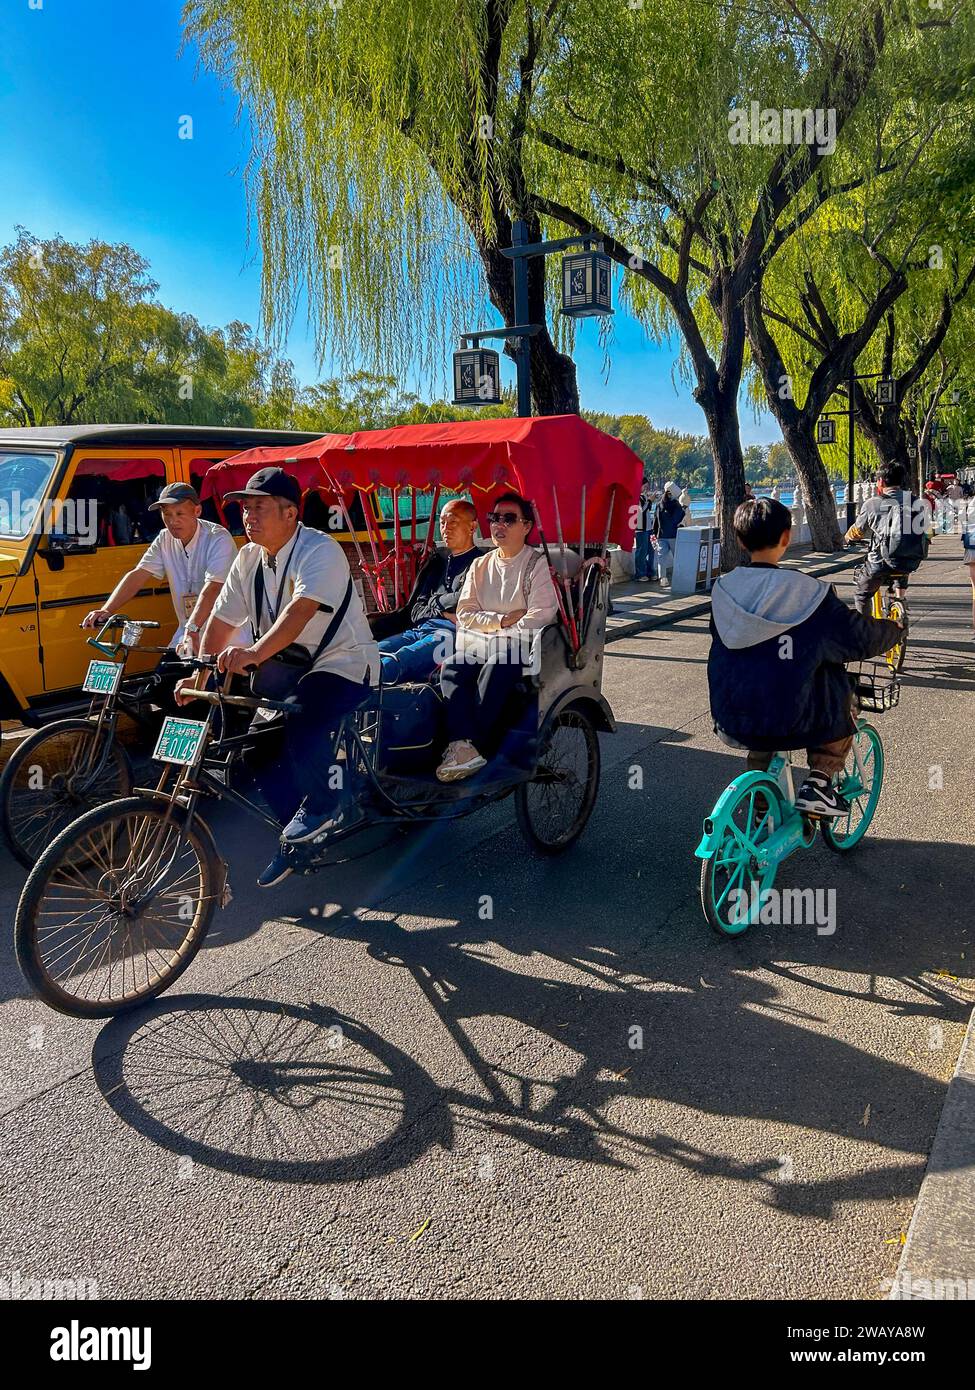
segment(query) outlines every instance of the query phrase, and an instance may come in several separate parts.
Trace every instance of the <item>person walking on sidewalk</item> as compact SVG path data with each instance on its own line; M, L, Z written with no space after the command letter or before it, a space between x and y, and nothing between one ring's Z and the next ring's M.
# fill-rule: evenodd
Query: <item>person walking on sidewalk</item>
M646 481L642 488L636 513L634 559L634 578L639 581L649 581L653 576L653 550L651 544L651 532L654 515L654 498Z
M674 546L678 530L684 520L686 513L679 501L680 488L676 482L672 480L666 483L662 497L656 507L652 527L652 541L661 584L670 584L669 577L673 567Z

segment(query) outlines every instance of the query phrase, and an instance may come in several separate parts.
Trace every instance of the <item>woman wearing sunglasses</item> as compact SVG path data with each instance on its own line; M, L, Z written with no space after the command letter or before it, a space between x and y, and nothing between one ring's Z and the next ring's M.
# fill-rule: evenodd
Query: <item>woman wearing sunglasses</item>
M473 775L487 764L480 748L488 745L501 717L504 704L531 658L532 634L554 621L559 606L550 572L542 554L526 543L534 523L531 504L517 493L508 492L497 497L487 519L496 548L475 560L469 569L456 609L457 627L454 655L441 667L441 690L445 701L448 745L436 777L447 783Z

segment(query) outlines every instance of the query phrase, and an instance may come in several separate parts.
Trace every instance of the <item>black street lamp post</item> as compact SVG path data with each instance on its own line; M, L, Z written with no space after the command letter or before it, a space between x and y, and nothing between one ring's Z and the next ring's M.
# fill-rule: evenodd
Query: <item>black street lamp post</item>
M855 361L850 367L847 382L847 409L823 412L817 425L817 443L835 443L835 428L830 417L847 415L848 421L848 466L846 492L846 523L847 529L854 524L857 508L853 497L855 481L854 476L855 440L854 431L856 382L865 380L878 379L877 404L888 407L896 404L895 382L881 373L855 373Z
M482 338L514 339L517 383L517 412L519 416L531 416L531 367L529 338L541 331L542 325L529 323L528 288L528 260L580 248L589 251L563 280L563 313L573 317L607 315L613 312L610 302L610 259L602 252L602 241L596 236L581 236L529 244L527 225L522 218L512 223L512 246L502 249L502 254L513 261L514 317L516 326L503 329L487 329L461 335L461 352L477 346ZM480 400L455 396L455 404L487 403L488 398L481 396Z

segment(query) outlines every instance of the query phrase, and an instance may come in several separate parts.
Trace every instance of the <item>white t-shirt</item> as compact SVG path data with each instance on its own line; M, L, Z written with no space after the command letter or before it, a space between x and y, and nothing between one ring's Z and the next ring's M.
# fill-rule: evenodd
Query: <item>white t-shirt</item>
M236 558L237 548L233 538L227 530L218 524L198 518L197 528L191 541L185 546L164 527L150 545L137 566L159 579L165 577L169 584L178 625L169 645L174 648L183 637L184 627L205 584L210 580L225 581Z
M242 546L213 608L213 616L236 627L250 621L256 633L266 633L277 616L293 598L313 599L332 610L313 614L296 640L311 654L315 651L344 597L350 577L349 563L340 545L331 536L299 524L294 537L275 556L275 571L271 571L264 548L254 542ZM361 684L368 670L372 682L379 678L379 651L367 622L360 596L353 585L350 601L340 626L311 669L331 672ZM255 614L255 576L258 565L263 565L264 594L263 613Z

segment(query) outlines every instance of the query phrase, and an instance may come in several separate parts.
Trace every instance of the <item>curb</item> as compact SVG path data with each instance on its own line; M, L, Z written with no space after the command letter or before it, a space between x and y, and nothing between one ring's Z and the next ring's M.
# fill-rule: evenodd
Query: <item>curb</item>
M888 1299L912 1301L975 1299L975 1015L973 1011L952 1080L948 1084L944 1105L894 1281Z
M606 645L632 636L649 629L670 625L688 618L699 616L710 611L710 595L690 595L677 599L674 606L633 619L621 619L616 624L612 616L608 619L605 640ZM816 577L850 568L863 560L859 552L854 556L846 556L839 560L833 559L818 561L811 565L786 562L785 567L797 569Z

